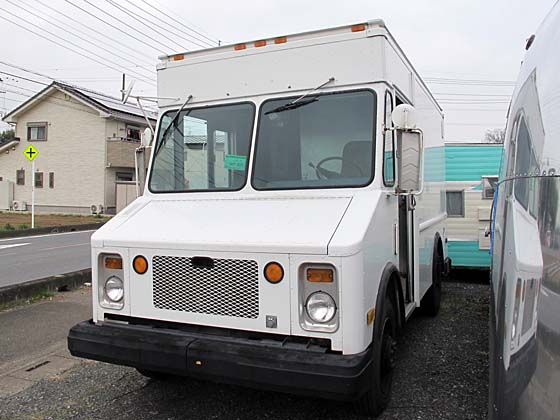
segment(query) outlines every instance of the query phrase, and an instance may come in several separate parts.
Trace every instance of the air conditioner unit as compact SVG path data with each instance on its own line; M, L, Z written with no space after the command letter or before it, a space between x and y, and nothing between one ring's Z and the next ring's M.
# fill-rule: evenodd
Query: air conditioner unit
M102 204L100 204L94 205L96 204L90 206L90 208L91 214L96 215L103 214L104 209Z
M26 211L27 209L27 203L24 201L18 200L14 200L12 203L12 209L15 211Z

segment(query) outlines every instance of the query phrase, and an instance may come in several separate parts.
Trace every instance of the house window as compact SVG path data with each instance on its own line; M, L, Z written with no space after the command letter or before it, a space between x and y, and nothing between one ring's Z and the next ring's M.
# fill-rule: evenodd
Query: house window
M485 199L493 199L495 190L496 189L496 185L498 181L498 177L496 176L483 176L482 179L482 198Z
M141 139L140 128L138 127L131 126L127 126L127 140L132 141L138 141L138 143Z
M21 169L16 171L16 184L19 185L25 185L25 170L23 169Z
M43 188L43 173L41 172L36 172L35 175L35 187L38 188Z
M446 194L447 214L451 217L465 217L464 208L464 191L447 191Z
M54 172L50 172L49 175L49 188L54 188Z
M116 175L116 181L119 182L133 181L133 174L128 172L117 172Z
M42 122L40 123L27 123L27 141L47 141L47 122Z

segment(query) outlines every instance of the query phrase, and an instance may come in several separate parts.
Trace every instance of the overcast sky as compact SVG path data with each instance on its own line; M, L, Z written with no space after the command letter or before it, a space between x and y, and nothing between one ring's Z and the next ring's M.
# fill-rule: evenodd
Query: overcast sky
M508 102L524 51L525 40L533 33L556 0L405 0L306 1L302 0L235 1L125 0L0 0L0 79L0 113L5 113L45 85L28 81L24 78L46 83L50 80L14 67L18 66L47 76L118 96L123 69L137 80L134 93L155 95L155 64L159 54L208 46L218 42L230 43L382 18L443 107L446 115L446 141L481 141L487 128L504 128ZM167 13L173 20L160 13Z

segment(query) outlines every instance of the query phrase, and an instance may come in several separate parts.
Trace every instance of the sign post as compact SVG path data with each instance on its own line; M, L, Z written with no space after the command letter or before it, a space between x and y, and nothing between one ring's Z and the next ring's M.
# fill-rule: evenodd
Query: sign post
M24 156L30 161L32 166L31 173L32 198L31 204L32 206L31 219L31 228L34 229L35 227L35 159L39 153L37 149L33 145L29 145L23 152Z

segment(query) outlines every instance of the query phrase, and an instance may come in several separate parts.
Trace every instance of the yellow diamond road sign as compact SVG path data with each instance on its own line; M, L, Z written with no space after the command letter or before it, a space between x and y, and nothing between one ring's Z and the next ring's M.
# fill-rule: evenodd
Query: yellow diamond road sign
M36 158L39 153L39 152L33 145L29 145L24 151L23 153L26 158L30 161L32 161Z

